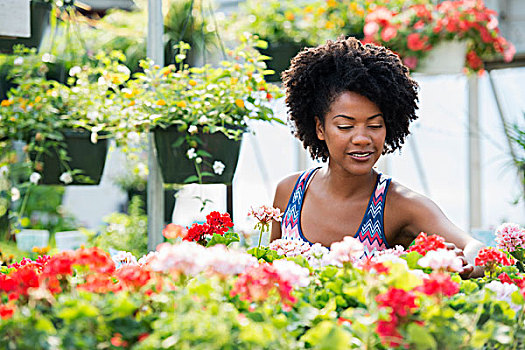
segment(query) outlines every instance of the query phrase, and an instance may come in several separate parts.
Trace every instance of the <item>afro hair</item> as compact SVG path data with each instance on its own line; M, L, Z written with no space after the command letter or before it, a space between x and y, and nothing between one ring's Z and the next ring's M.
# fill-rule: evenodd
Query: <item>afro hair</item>
M315 116L323 122L332 102L343 92L350 91L364 96L377 105L383 114L386 127L386 135L384 153L390 153L401 147L409 133L409 123L416 119L419 85L409 76L409 70L393 52L383 47L362 43L353 37L341 38L313 48L305 48L292 59L290 68L281 74L286 93L286 101L295 136L301 140L305 148L309 150L314 159L321 158L324 162L329 158L328 150L324 141L318 139L315 126Z

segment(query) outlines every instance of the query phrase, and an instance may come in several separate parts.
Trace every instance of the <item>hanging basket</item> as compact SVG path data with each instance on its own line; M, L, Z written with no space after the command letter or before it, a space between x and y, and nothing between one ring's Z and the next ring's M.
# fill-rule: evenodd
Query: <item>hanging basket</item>
M52 4L38 1L31 1L31 12L30 17L31 25L31 36L28 38L0 38L0 53L13 53L13 45L21 44L27 47L34 48L39 48L40 44L49 25L49 18Z
M67 162L69 169L73 170L77 169L81 171L80 174L73 177L73 182L69 185L98 185L101 179L108 149L108 139L99 139L97 143L93 144L90 139L91 134L87 131L78 131L68 130L64 132L67 156L71 159ZM55 185L66 185L60 180L60 176L68 170L61 161L54 150L49 150L49 152L43 153L42 157L43 169L40 184ZM35 153L30 155L33 162L36 157Z
M276 71L271 75L265 76L266 81L273 82L281 82L281 73L289 68L291 59L302 49L303 45L296 43L276 43L268 42L268 49L258 49L263 54L272 58L269 60L265 61L269 69Z
M435 46L429 53L427 57L422 60L417 67L416 72L429 75L446 74L458 74L462 73L465 65L465 60L467 49L467 45L466 41L444 41Z
M174 147L178 139L185 136L185 133L177 131L177 126L172 126L165 129L157 128L154 131L156 151L164 182L171 184L198 183L198 181L193 181L185 182L188 178L197 175L194 162L187 157L188 146L184 143L180 146ZM198 134L203 144L199 144L198 149L206 151L212 155L211 159L204 159L200 166L202 172L214 173L211 165L216 161L222 162L225 166L222 175L204 176L201 183L208 184L231 184L233 179L238 160L241 143L241 140L234 140L230 139L221 132L211 134Z

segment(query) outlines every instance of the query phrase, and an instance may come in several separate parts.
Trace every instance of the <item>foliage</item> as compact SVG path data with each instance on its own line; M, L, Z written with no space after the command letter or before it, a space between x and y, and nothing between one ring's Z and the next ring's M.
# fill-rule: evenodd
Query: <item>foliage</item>
M142 203L139 196L134 196L131 200L128 210L128 214L122 213L112 213L103 220L108 224L98 234L92 237L91 243L106 250L112 249L120 251L127 251L131 252L136 256L141 256L147 253L147 217L142 208Z
M400 55L407 66L412 69L417 69L419 62L440 42L453 40L466 41L467 45L466 62L466 68L470 71L483 71L483 59L493 59L497 57L503 57L506 62L512 61L515 51L515 47L500 35L496 13L485 6L482 0L471 1L463 0L461 1L443 1L436 5L424 4L414 4L409 6L401 12L384 7L379 7L366 15L364 28L365 42L373 42L388 47Z

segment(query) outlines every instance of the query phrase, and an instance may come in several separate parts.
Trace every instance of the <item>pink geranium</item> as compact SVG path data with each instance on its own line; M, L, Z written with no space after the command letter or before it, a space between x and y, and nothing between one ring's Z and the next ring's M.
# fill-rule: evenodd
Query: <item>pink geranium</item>
M519 225L511 223L505 223L496 228L496 241L498 249L505 250L509 252L513 252L518 249L525 249L525 230L520 227Z

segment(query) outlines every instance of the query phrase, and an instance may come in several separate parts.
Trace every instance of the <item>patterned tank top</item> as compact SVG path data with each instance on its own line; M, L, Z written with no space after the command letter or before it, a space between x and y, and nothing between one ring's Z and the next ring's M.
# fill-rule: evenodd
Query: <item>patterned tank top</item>
M380 173L379 173L374 190L369 201L366 211L359 228L354 236L356 238L363 243L366 257L372 256L374 252L390 248L389 247L384 234L383 217L387 191L392 178ZM281 224L282 239L303 241L311 245L314 244L307 240L303 234L301 227L301 213L304 195L311 179L313 174L320 168L315 168L304 172L299 176L283 216Z

